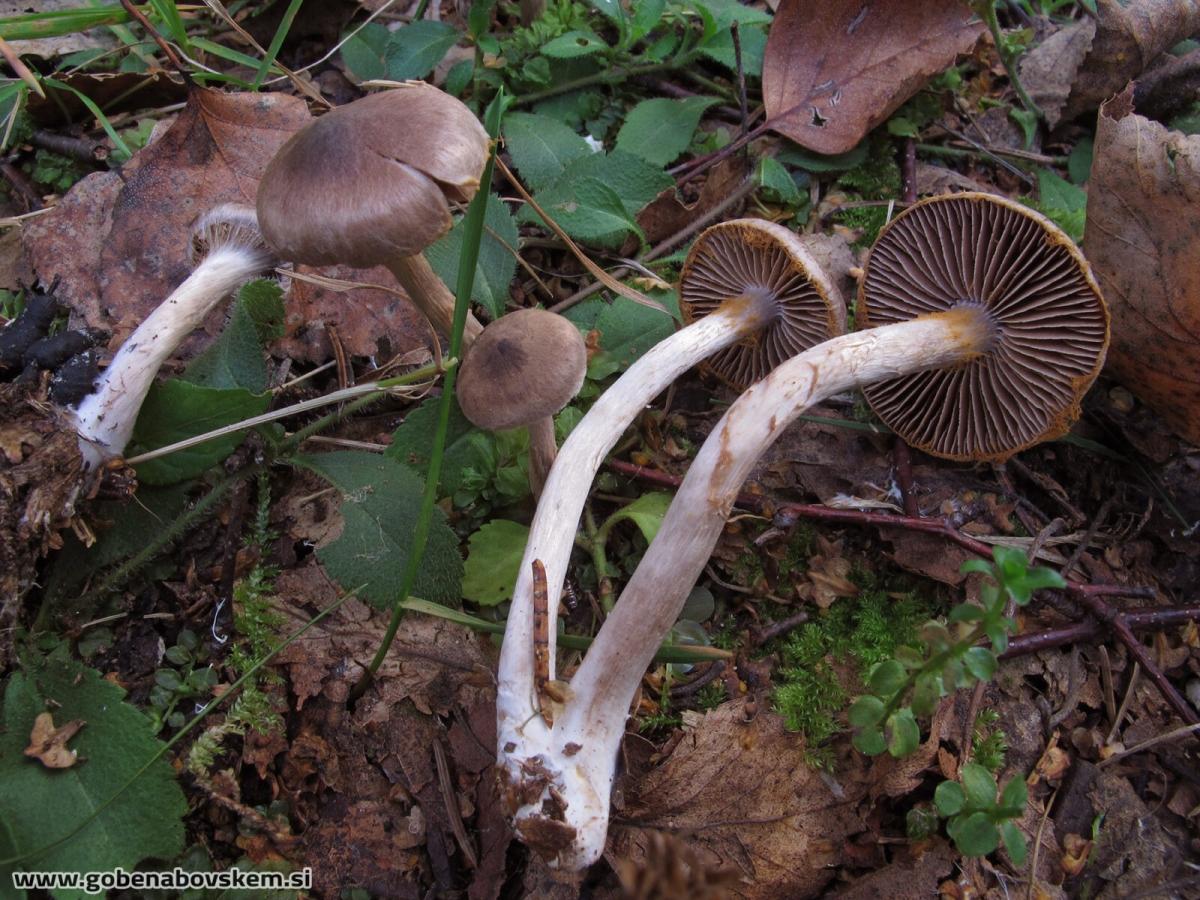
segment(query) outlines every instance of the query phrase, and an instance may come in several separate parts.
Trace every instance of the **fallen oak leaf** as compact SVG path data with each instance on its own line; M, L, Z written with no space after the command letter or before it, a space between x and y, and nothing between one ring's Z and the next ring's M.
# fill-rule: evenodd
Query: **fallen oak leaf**
M918 0L903 4L867 4L857 0L833 0L823 3L783 0L778 7L766 47L763 72L763 93L769 127L809 149L829 155L847 152L934 76L951 64L957 55L970 51L984 31L984 25L961 0Z
M52 712L42 712L35 719L30 738L30 745L23 750L25 756L36 759L48 768L55 769L70 768L80 761L76 750L69 749L65 746L86 724L84 720L76 719L56 728L53 722Z

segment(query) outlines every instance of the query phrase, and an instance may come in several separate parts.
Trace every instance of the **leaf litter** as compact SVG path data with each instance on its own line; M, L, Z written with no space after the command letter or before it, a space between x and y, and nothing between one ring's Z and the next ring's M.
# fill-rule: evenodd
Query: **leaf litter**
M998 878L1029 876L1005 857L965 862L945 838L906 832L904 811L929 807L936 781L957 779L965 760L987 753L986 735L1004 735L1000 783L1030 775L1032 798L1017 826L1041 854L1031 892L1049 895L1145 890L1186 866L1196 793L1178 773L1192 763L1186 745L1159 747L1160 771L1138 773L1138 758L1097 769L1106 755L1170 729L1169 708L1114 639L1107 654L1050 648L1006 661L995 683L943 702L913 756L870 763L838 737L831 772L814 765L815 746L783 728L771 692L781 679L777 644L743 651L699 709L667 704L681 673L652 672L637 708L648 736L626 735L618 812L596 896L919 896L994 891ZM458 624L410 613L372 688L349 710L345 699L382 637L383 619L354 598L272 662L285 683L269 690L288 727L248 732L221 765L197 778L210 822L191 822L228 859L315 866L318 892L331 896L351 885L381 896L422 896L431 890L491 899L514 891L573 898L581 892L514 848L494 790L494 649L487 638ZM919 510L981 540L1011 538L1027 549L1055 515L1116 507L1077 569L1093 580L1155 587L1146 609L1183 602L1197 575L1196 546L1183 532L1200 514L1194 451L1178 441L1195 423L1187 379L1195 336L1186 265L1190 140L1137 115L1126 92L1101 110L1087 195L1086 249L1107 291L1136 301L1114 311L1114 370L1129 389L1101 386L1091 400L1082 438L1145 462L1157 484L1132 476L1122 460L1062 443L1028 452L1008 471L950 466L915 455L911 475ZM796 165L796 148L774 136L751 146L779 154L793 190L753 190L744 211L838 234L863 245L897 196L894 187L869 195L899 145L922 142L911 178L918 195L972 188L1012 195L1040 182L1042 206L1084 124L1027 139L1002 98L1003 70L966 5L939 0L892 11L866 3L831 3L817 12L784 0L770 29L761 82L768 127L819 154L860 154L841 181L836 158ZM819 522L814 536L772 515L781 504L814 500L852 513L901 507L893 441L845 397L786 434L752 473L749 512L727 528L710 567L714 634L803 615L819 620L883 584L979 597L980 581L958 571L969 550L898 524L873 530ZM23 273L59 274L76 324L103 329L118 342L185 273L185 228L198 211L221 198L252 202L258 174L276 148L311 116L295 96L194 91L176 120L122 168L82 178L53 211L25 223ZM750 169L739 154L671 187L665 166L723 150L709 140L738 117L733 95L649 98L626 132L612 107L560 112L547 104L512 116L529 134L509 134L513 164L577 241L630 254L639 228L649 243L667 242L743 188ZM1044 20L1020 70L1053 127L1109 98L1196 26L1182 5L1151 0L1127 7L1099 0L1097 20L1083 13L1046 38ZM395 294L360 288L347 293L293 280L284 335L271 353L304 369L339 352L375 363L429 344L421 321ZM275 634L285 634L341 595L354 566L329 565L328 547L350 531L337 491L295 469L272 506ZM714 420L712 398L732 399L723 389L691 377L670 398L672 416L639 421L631 456L658 472L678 475ZM161 583L186 616L209 616L225 570L241 577L256 561L244 548L222 557L220 527L210 526L179 546L179 578ZM538 269L518 271L512 298L571 296L580 286L576 264L553 246L529 246L534 219L522 217L522 235L503 240ZM460 490L442 504L460 541L500 518L527 522L529 507L490 486L474 492L475 471L455 474ZM105 723L53 713L23 724L47 758L84 772L97 762L71 753ZM163 658L155 630L117 628L111 673L155 673ZM1196 641L1169 629L1152 639L1156 662L1175 682L1197 676ZM1021 634L1067 626L1079 617L1066 599L1020 611ZM929 81L969 54L967 83L922 109ZM578 316L599 348L621 329L614 303ZM387 443L395 414L345 425L335 439ZM512 259L475 299L494 315L503 308ZM628 484L607 475L595 504L637 502ZM328 276L395 287L387 271L323 270ZM609 564L624 566L641 551L633 531L616 541ZM610 117L610 153L594 155L578 131L594 132ZM532 158L520 141L551 136L555 123L562 146ZM1002 153L1043 168L1024 182L997 161ZM1158 361L1164 347L1177 350L1157 375L1119 360ZM182 355L204 347L223 325L215 315ZM836 659L832 668L850 690L858 690L854 666ZM594 18L587 39L604 45L612 35ZM588 588L568 627L586 627ZM1001 104L964 115L960 105L984 98ZM1060 566L1075 546L1043 545ZM606 185L613 161L629 163L624 177ZM951 164L928 148L933 143L959 153ZM488 582L488 599L506 599L504 585ZM717 28L729 12L704 5ZM665 144L646 140L656 127L667 128ZM899 110L903 124L878 128ZM1083 215L1051 204L1051 215ZM981 709L996 715L981 732Z

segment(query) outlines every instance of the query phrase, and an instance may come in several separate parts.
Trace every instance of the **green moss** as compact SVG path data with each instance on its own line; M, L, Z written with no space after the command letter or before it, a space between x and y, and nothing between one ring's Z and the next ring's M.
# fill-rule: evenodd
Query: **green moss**
M835 188L845 193L849 200L886 200L898 198L901 187L901 172L895 158L894 146L886 134L880 133L871 138L869 157L862 164L844 174L836 183ZM857 244L863 246L873 243L887 219L887 205L845 210L838 214L843 224L848 227L861 230L861 236Z
M861 688L861 677L871 666L894 655L897 646L916 641L918 626L933 614L932 604L910 592L895 600L874 584L874 578L855 572L855 580L865 586L858 597L841 600L821 614L819 618L796 629L778 648L781 658L773 704L783 718L787 729L803 733L810 746L815 748L843 729L840 718L852 694Z

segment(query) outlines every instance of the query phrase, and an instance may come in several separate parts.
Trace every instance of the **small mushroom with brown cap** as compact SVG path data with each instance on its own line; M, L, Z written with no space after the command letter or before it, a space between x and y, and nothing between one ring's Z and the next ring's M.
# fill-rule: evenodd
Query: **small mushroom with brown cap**
M569 684L570 701L554 722L551 751L566 734L581 748L571 754L545 755L538 776L557 805L543 805L544 796L509 768L503 772L518 788L531 787L517 816L518 829L528 819L527 833L559 832L557 864L578 869L597 859L603 849L615 759L631 700L647 667L707 562L743 482L764 450L811 404L843 390L925 371L957 373L956 391L935 392L936 378L923 385L913 403L933 405L941 396L960 407L938 406L934 424L962 434L950 441L927 430L918 432L929 450L965 458L968 447L981 458L998 459L1038 439L1061 434L1078 409L1079 399L1099 370L1108 344L1108 317L1097 284L1074 244L1051 222L1015 203L979 193L929 199L903 213L881 236L868 261L860 299L869 310L880 295L909 299L914 317L829 340L782 363L738 398L704 442L675 496L657 534ZM1036 373L1025 388L1015 386L1012 369ZM1044 369L1058 359L1060 372Z
M586 372L587 354L584 339L573 323L558 315L539 308L514 311L489 324L466 354L456 384L457 399L465 416L476 426L491 431L528 427L530 441L529 460L530 483L535 497L539 496L556 453L553 417L580 391Z
M264 236L285 260L308 265L344 264L360 268L387 266L440 335L451 334L455 299L421 253L452 227L449 201L467 203L475 194L490 150L487 132L463 103L428 84L414 81L362 98L328 112L293 135L271 160L259 184L257 206ZM467 347L483 328L469 312L462 340Z
M74 414L82 455L91 467L121 456L131 436L139 410L162 363L174 352L184 338L199 326L211 310L245 282L270 272L279 261L260 233L253 207L232 203L219 205L201 216L192 227L191 242L192 273L144 319L122 345L97 382L96 389L77 404Z
M689 252L680 283L681 302L691 323L648 350L596 401L566 439L549 474L533 520L507 620L500 661L497 698L499 769L518 788L511 796L524 797L528 792L520 788L535 759L539 771L561 772L570 785L569 825L580 836L556 856L559 865L573 868L598 855L603 844L611 781L612 734L594 733L586 723L575 718L572 731L564 731L556 719L551 728L538 714L533 655L533 561L541 562L547 577L547 618L553 623L580 516L596 473L605 456L643 408L690 367L721 351L732 364L725 378L761 376L785 346L795 352L840 332L846 318L839 284L822 268L807 242L779 225L750 219L717 224L700 235ZM508 810L518 824L538 824L541 806L531 801ZM554 679L556 632L551 628L547 633L550 679ZM567 753L572 744L584 749Z

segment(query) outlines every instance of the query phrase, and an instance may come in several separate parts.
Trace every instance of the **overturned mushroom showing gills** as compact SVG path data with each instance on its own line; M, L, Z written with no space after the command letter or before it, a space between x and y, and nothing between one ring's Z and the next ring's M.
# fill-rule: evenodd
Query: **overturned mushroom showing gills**
M973 390L994 367L988 360L1014 352L1008 342L1035 347L1052 358L1059 343L1068 376L1046 380L1070 382L1074 392L1046 391L1039 396L1054 406L1035 414L1050 425L1041 434L1060 434L1102 362L1107 345L1107 315L1099 290L1084 260L1056 226L1016 205L983 194L929 200L903 214L933 213L946 224L942 243L896 251L883 241L905 239L906 231L893 226L867 262L865 301L869 305L874 261L900 255L912 264L902 271L910 292L928 298L930 278L920 259L947 276L957 299L911 319L832 339L788 360L740 396L705 441L675 497L659 531L571 681L570 698L536 767L506 771L511 795L523 803L517 821L520 833L554 835L559 865L578 869L595 861L603 851L615 761L630 703L642 676L710 556L743 481L764 450L811 404L848 388L929 370L977 370L955 398L962 409L938 418L946 426L1032 415L1009 400L984 413L979 406L995 402L995 392ZM1005 455L1005 434L1024 446L1027 432L1009 425L993 440L983 428L971 427L968 440L980 440L977 452L986 459ZM1011 329L1006 324L1018 305L1027 310L1027 327ZM1048 337L1032 338L1033 322L1047 321ZM899 274L888 290L898 297L906 293ZM965 440L952 446L965 457L971 449Z
M271 160L259 185L257 207L264 235L284 259L307 265L344 264L360 268L386 265L439 334L449 336L452 327L455 299L421 253L452 227L449 202L467 203L475 195L489 152L489 139L483 127L462 102L423 82L406 82L395 89L369 95L328 112L296 133ZM464 332L464 346L469 346L483 328L469 312Z
M578 329L567 319L542 309L524 309L507 314L488 325L466 354L456 382L457 399L464 414L475 426L491 431L528 427L530 443L529 474L534 496L538 497L556 453L553 416L575 396L583 384L587 366L586 345Z
M121 455L132 434L140 407L162 363L171 355L187 335L201 325L207 313L244 283L271 271L279 260L263 240L252 207L224 203L201 216L193 227L191 241L193 272L133 331L99 379L95 390L79 402L74 413L84 461L93 467Z
M594 765L584 771L571 757L573 751L600 758L610 751L584 739L577 720L569 732L556 721L551 729L538 713L534 668L533 561L540 560L547 574L548 620L553 623L578 524L593 478L605 456L641 410L682 373L714 353L737 344L739 352L758 353L752 336L797 324L799 337L785 339L799 350L842 330L846 315L841 293L807 250L803 241L782 227L757 220L740 220L711 227L695 241L685 265L680 290L684 305L697 298L709 307L689 313L692 323L650 349L601 395L565 441L546 480L519 571L501 654L497 703L499 771L511 789L505 796L508 811L524 841L563 867L577 868L594 860L602 848L608 813L609 781L593 780ZM532 790L529 773L543 770L551 775L542 787L569 780L572 802L561 821L550 821L541 812L540 788ZM554 680L556 631L548 629L549 679ZM752 365L741 365L740 370L757 371Z

